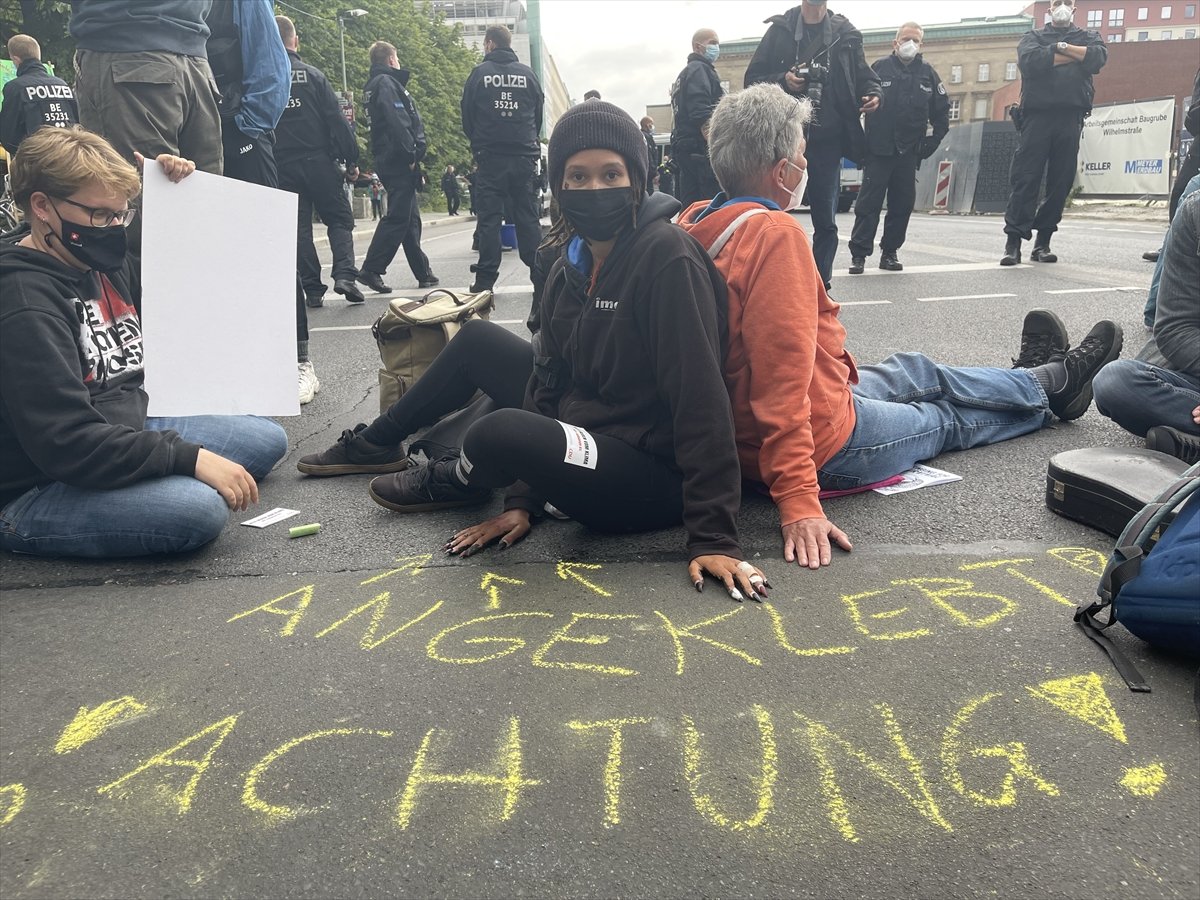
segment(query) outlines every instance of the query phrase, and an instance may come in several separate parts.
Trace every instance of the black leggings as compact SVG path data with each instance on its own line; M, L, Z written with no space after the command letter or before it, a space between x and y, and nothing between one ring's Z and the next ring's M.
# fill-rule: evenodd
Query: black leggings
M401 398L371 424L363 434L367 441L382 446L396 446L415 431L464 406L478 390L482 390L502 408L520 408L523 404L525 390L533 368L531 344L520 337L486 320L471 319L438 355L426 371Z

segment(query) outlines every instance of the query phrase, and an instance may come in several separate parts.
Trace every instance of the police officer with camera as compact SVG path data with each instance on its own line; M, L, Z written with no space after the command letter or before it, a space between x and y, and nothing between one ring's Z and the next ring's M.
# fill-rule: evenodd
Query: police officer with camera
M540 216L535 199L544 99L543 89L534 72L520 62L511 47L512 37L508 27L496 25L485 30L483 61L473 69L464 86L461 101L462 126L478 166L472 186L472 201L477 217L478 262L471 267L476 277L470 291L490 290L498 279L501 257L501 224L507 208L515 222L520 259L532 271L541 239Z
M809 203L814 230L813 249L816 265L828 289L838 245L836 218L842 156L860 164L866 157L866 140L859 117L875 113L881 106L882 94L878 78L865 59L861 33L842 15L830 13L824 0L803 0L801 5L766 20L771 25L759 45L745 75L744 86L762 82L778 84L791 95L808 97L814 107L814 119L810 126L806 151Z
M298 52L299 40L294 23L288 17L276 16L276 22L291 65L290 99L276 128L276 151L281 189L298 194L297 261L308 307L322 307L325 287L321 280L321 268L313 242L313 208L327 228L332 259L333 290L352 303L362 303L365 298L355 283L357 275L353 242L354 218L343 187L345 181L338 161L344 162L346 179L358 176L359 149L353 132L325 75L319 69L303 61Z
M949 130L949 100L938 73L920 57L923 28L914 21L901 26L893 40L893 53L873 63L872 67L879 77L884 96L882 108L866 122L868 151L862 186L855 204L855 222L849 246L852 258L849 274L863 274L866 258L872 254L881 211L886 195L887 211L880 247L880 270L902 271L896 252L903 245L915 200L916 173L922 161L934 153Z
M15 154L20 143L25 137L44 126L67 127L79 121L78 108L73 90L65 81L49 73L41 58L40 44L31 36L18 34L10 38L7 45L10 57L17 69L17 77L6 83L3 90L3 104L0 110L0 143L10 155Z
M692 39L692 51L688 56L686 65L673 84L670 92L674 125L671 136L671 155L679 167L677 196L685 209L692 203L713 198L720 190L709 160L707 137L708 122L724 93L714 64L721 54L717 32L707 28L696 31Z

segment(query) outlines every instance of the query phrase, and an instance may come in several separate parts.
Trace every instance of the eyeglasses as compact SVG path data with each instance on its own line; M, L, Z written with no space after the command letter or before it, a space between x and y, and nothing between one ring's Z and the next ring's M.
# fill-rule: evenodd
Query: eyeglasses
M132 206L122 210L115 211L107 209L90 207L64 197L58 197L61 201L83 210L89 214L89 222L92 227L107 227L117 224L127 227L133 221L138 209Z

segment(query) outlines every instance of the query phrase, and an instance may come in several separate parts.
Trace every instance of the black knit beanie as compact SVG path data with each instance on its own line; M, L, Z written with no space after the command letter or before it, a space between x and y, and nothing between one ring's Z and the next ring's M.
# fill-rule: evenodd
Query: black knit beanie
M586 149L609 149L622 156L630 173L645 173L648 164L647 147L643 133L631 117L618 106L601 100L590 100L574 106L558 119L549 141L548 156L550 187L556 198L561 190L567 160L574 154Z

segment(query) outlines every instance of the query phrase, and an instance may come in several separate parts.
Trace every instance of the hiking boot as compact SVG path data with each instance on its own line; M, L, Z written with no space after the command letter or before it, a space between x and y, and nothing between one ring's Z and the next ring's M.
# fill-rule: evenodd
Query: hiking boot
M356 304L365 302L365 298L353 280L343 279L335 282L334 288L334 292L345 297L349 303Z
M456 473L458 458L432 461L427 465L373 479L368 492L374 501L385 508L398 512L417 512L478 505L488 502L492 493L490 489L469 487L461 482Z
M432 288L438 286L440 282L438 278L431 272L428 272L423 278L419 279L418 287L421 289Z
M380 446L367 441L361 434L368 426L359 423L353 430L344 430L333 446L322 452L302 457L297 464L297 469L307 475L322 477L352 474L378 474L398 472L408 467L411 462L402 446Z
M357 277L357 281L372 289L375 293L388 294L392 293L392 288L384 283L380 274L372 272L360 271Z
M1030 369L1047 364L1052 358L1065 356L1070 346L1066 327L1060 318L1052 311L1041 309L1035 309L1026 314L1022 330L1019 356L1012 360L1014 369L1019 368Z
M903 271L903 265L898 259L895 251L885 251L881 250L881 257L879 267L881 270L894 271Z
M1000 261L1000 266L1014 266L1021 264L1021 246L1022 242L1020 237L1009 236L1006 246L1004 255Z
M312 361L298 362L298 390L299 404L304 405L310 403L321 388Z
M849 274L854 275L863 274L865 267L865 258L860 256L852 256L850 265L848 271Z
M1200 461L1200 436L1189 434L1171 426L1155 426L1149 430L1146 436L1146 448L1172 456L1190 465L1194 465Z
M1104 366L1119 356L1123 341L1121 327L1107 319L1096 324L1080 344L1063 355L1052 357L1048 363L1028 370L1045 389L1049 402L1049 408L1060 420L1069 421L1081 417L1090 406L1093 397L1092 379Z
M1053 263L1057 262L1058 258L1050 249L1048 244L1036 244L1031 254L1031 260L1036 262L1049 263Z

